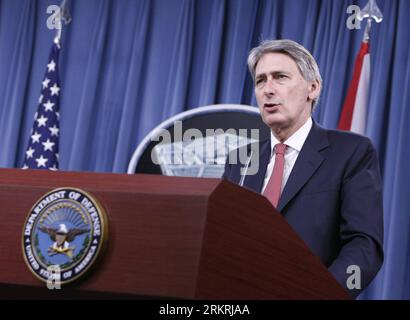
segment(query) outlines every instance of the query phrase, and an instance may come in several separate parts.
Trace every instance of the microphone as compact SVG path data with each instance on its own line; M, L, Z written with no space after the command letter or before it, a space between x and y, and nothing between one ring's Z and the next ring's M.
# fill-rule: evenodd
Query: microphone
M253 151L252 149L250 155L247 159L245 170L244 174L241 174L241 178L239 184L242 188L243 186L243 185L248 169L253 153ZM243 168L241 168L241 171L243 171Z

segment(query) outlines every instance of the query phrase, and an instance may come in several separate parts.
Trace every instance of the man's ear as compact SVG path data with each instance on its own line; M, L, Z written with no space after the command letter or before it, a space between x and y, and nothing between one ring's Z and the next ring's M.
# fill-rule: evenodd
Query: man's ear
M320 95L321 87L320 83L318 81L314 81L309 83L308 92L308 97L310 101L314 100L316 98Z

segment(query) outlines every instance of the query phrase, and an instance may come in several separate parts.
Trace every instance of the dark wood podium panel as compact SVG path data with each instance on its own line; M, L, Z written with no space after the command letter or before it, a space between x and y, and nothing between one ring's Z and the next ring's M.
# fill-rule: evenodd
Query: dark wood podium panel
M33 298L44 296L50 299L50 292L43 283L32 275L25 263L22 252L22 230L29 211L39 198L53 189L63 187L79 188L95 196L107 211L109 222L109 242L102 258L83 280L61 289L54 297L61 298L65 289L68 296L89 297L101 295L107 297L215 299L345 299L349 296L264 197L222 180L168 177L153 175L133 175L102 173L68 172L58 172L12 169L0 169L0 214L2 223L0 235L0 297L7 296L7 289L15 294L19 292L33 292Z
M346 291L342 288L319 260L293 230L283 217L276 211L266 199L255 193L249 192L229 183L222 182L211 197L208 215L208 227L206 228L203 249L203 260L201 264L200 282L198 296L208 296L212 291L215 298L223 299L227 294L237 300L246 297L253 299L265 299L267 295L275 299L350 299ZM229 292L231 286L235 286L235 292ZM226 266L223 270L220 265Z

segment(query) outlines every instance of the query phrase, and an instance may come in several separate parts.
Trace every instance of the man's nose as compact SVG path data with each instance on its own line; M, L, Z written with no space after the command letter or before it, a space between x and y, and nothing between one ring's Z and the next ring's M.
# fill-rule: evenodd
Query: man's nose
M275 94L275 86L273 80L274 79L267 79L267 80L264 87L264 93L265 95L270 96Z

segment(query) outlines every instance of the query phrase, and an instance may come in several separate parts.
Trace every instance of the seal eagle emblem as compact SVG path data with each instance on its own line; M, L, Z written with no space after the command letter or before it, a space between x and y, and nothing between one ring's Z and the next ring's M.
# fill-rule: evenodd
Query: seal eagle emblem
M59 188L48 193L38 200L31 210L29 214L23 229L23 254L26 262L31 271L40 279L46 282L51 276L50 267L59 267L61 284L69 283L83 276L94 263L102 250L107 239L107 221L105 212L96 199L84 191L72 188Z
M74 228L68 231L65 224L60 224L58 229L52 228L48 228L44 226L40 226L39 230L49 234L51 240L54 241L53 245L48 248L48 252L49 256L62 253L66 255L71 258L73 254L75 247L70 247L69 243L73 241L77 235L80 235L88 232L90 230Z

